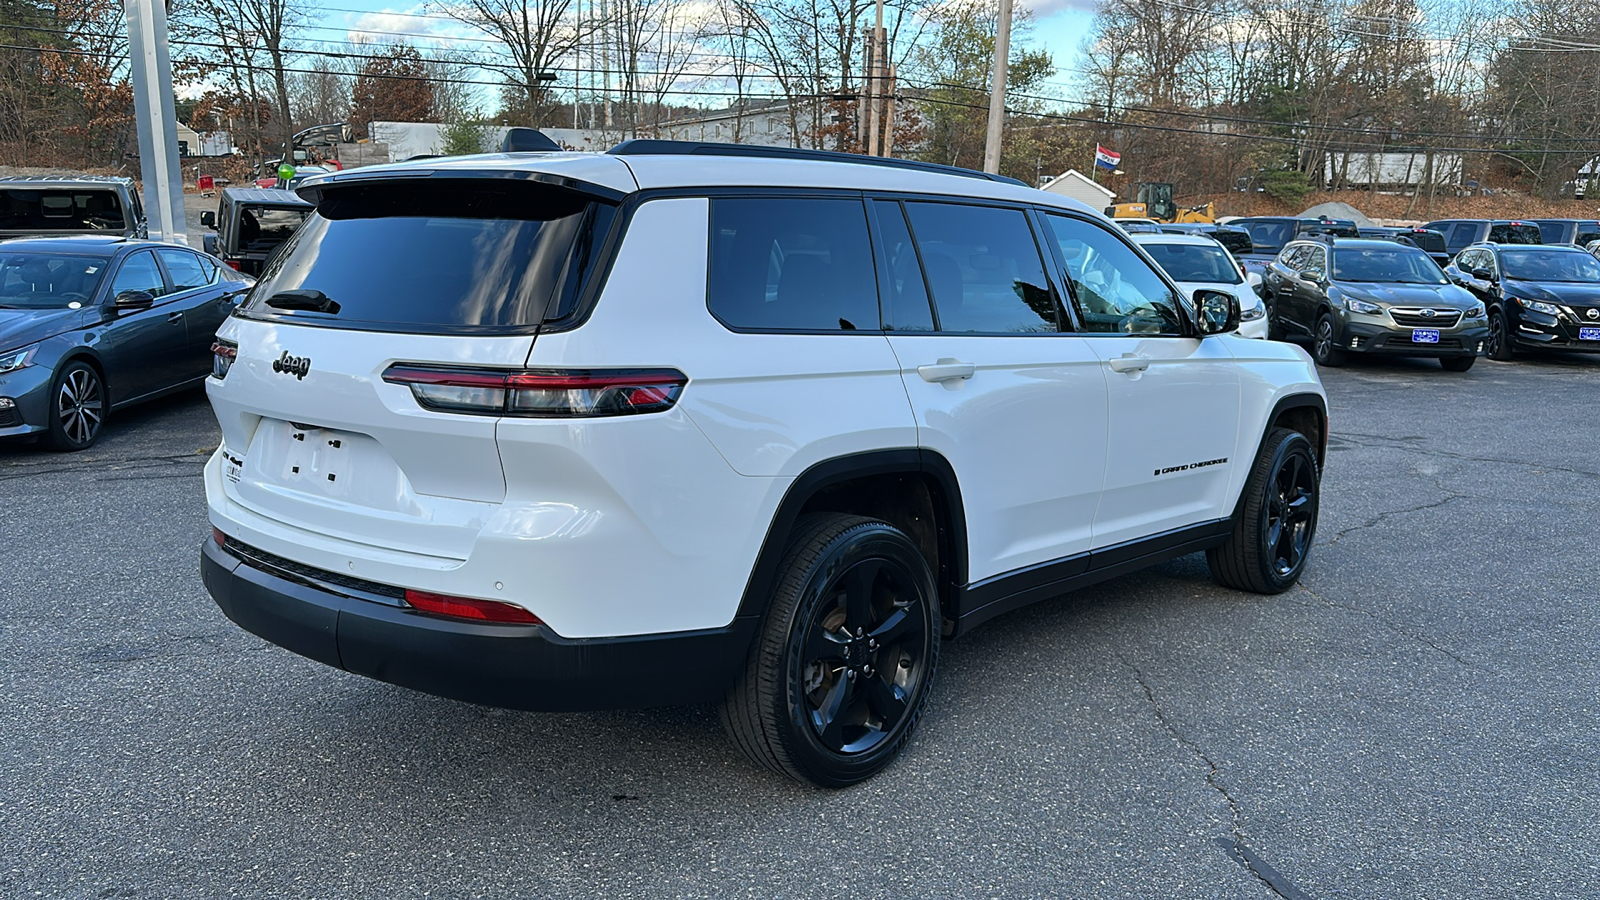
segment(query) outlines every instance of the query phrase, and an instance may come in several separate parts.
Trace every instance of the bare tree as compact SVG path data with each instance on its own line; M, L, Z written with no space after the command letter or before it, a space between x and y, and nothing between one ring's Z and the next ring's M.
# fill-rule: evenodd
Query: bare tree
M433 7L439 12L474 28L504 44L511 55L511 65L497 68L522 97L527 124L539 125L552 105L550 83L555 79L557 67L589 39L599 23L594 17L581 20L576 16L572 0L464 0L458 3L442 3Z

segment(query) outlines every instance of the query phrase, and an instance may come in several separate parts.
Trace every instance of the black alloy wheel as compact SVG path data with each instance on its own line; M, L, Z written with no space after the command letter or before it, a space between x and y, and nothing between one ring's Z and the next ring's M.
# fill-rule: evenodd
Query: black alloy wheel
M1315 450L1309 440L1301 433L1277 427L1269 435L1252 467L1229 538L1220 547L1207 551L1207 561L1215 578L1223 585L1256 593L1271 594L1285 591L1299 579L1308 558L1315 532L1319 509L1320 477Z
M1326 367L1339 367L1345 363L1345 352L1337 347L1335 340L1336 330L1331 315L1325 314L1318 320L1313 343L1313 358L1318 365Z
M929 566L912 539L885 522L842 514L809 516L798 525L779 573L779 586L745 670L724 701L721 718L732 739L750 759L772 770L825 787L843 787L864 780L888 765L904 746L921 714L937 663L940 632L937 597Z
M99 436L108 407L106 392L98 371L83 361L72 361L63 366L52 383L49 426L43 440L49 448L62 451L80 451L92 446Z
M1489 317L1489 331L1486 349L1487 357L1497 361L1511 361L1514 357L1514 348L1506 314L1501 310L1492 310Z

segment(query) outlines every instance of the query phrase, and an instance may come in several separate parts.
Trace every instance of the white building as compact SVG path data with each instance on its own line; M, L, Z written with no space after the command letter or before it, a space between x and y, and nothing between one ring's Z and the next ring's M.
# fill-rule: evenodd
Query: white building
M1114 201L1115 193L1074 169L1071 169L1042 186L1042 190L1081 201L1096 211L1102 211Z

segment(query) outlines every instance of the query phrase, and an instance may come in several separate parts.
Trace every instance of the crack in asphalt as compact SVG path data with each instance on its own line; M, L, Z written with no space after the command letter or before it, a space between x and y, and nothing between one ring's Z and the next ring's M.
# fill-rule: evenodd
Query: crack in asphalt
M1296 584L1296 588L1304 592L1325 607L1359 613L1369 618L1387 630L1416 643L1427 647L1453 660L1464 668L1477 669L1475 665L1463 657L1423 636L1408 631L1372 611L1358 607L1331 602L1301 582Z
M204 465L209 458L210 451L201 451L197 453L169 454L111 460L97 460L65 465L33 464L21 463L8 467L19 471L0 471L0 482L50 475L100 471L107 472L168 468L173 466ZM146 477L138 474L120 477Z
M1205 782L1222 797L1230 811L1230 839L1219 839L1232 858L1244 867L1276 896L1288 900L1298 896L1298 892L1286 893L1256 865L1254 855L1247 850L1243 842L1243 815L1239 805L1219 779L1220 769L1208 754L1193 741L1185 736L1170 720L1141 669L1125 656L1117 654L1118 658L1129 668L1151 707L1158 722L1171 737L1205 764L1207 768Z
M1336 544L1345 536L1353 532L1373 528L1391 517L1443 507L1449 503L1467 496L1466 494L1447 490L1441 487L1448 495L1444 499L1430 503L1402 509L1383 511L1363 524L1351 526L1341 530L1326 542L1326 546L1332 546Z
M1600 480L1600 472L1543 464L1525 459L1476 456L1444 450L1422 447L1410 440L1382 435L1373 435L1342 432L1332 436L1358 447L1369 447L1374 445L1351 438L1361 438L1389 447L1401 447L1420 454L1451 459L1459 461L1518 466L1537 471L1566 473Z

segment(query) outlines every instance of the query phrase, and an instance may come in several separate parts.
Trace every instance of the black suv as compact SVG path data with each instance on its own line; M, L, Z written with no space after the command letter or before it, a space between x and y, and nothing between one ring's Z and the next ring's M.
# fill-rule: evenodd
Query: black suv
M113 237L143 238L147 236L147 227L138 192L131 178L105 176L0 176L0 239L19 237L50 237L77 234L92 234Z
M1545 243L1539 226L1530 221L1474 219L1448 219L1427 223L1424 228L1442 233L1445 237L1448 253L1453 256L1470 245L1486 241L1503 244L1538 244Z
M1595 240L1600 240L1600 221L1575 219L1537 219L1528 220L1539 227L1543 244L1571 244L1582 247Z
M218 232L203 236L204 250L220 258L232 268L250 275L259 275L268 259L294 232L312 211L314 206L289 190L254 188L229 188L222 190L217 213L206 212L201 214L201 224Z
M1495 360L1511 360L1517 348L1600 352L1600 261L1576 246L1505 246L1486 243L1466 248L1447 271L1451 278L1482 300L1490 312L1487 354Z
M1393 240L1412 245L1424 250L1442 268L1449 264L1451 258L1444 236L1439 232L1421 226L1409 227L1395 227L1374 226L1359 228L1359 237Z
M1245 229L1229 225L1220 225L1205 223L1179 223L1175 224L1164 224L1159 227L1160 232L1178 234L1194 234L1210 237L1222 244L1234 257L1241 257L1254 251L1253 241Z
M1487 336L1484 306L1469 292L1453 283L1423 250L1390 240L1325 238L1291 242L1266 269L1269 335L1278 339L1310 338L1318 365L1340 366L1349 352L1435 357L1447 371L1470 370Z

